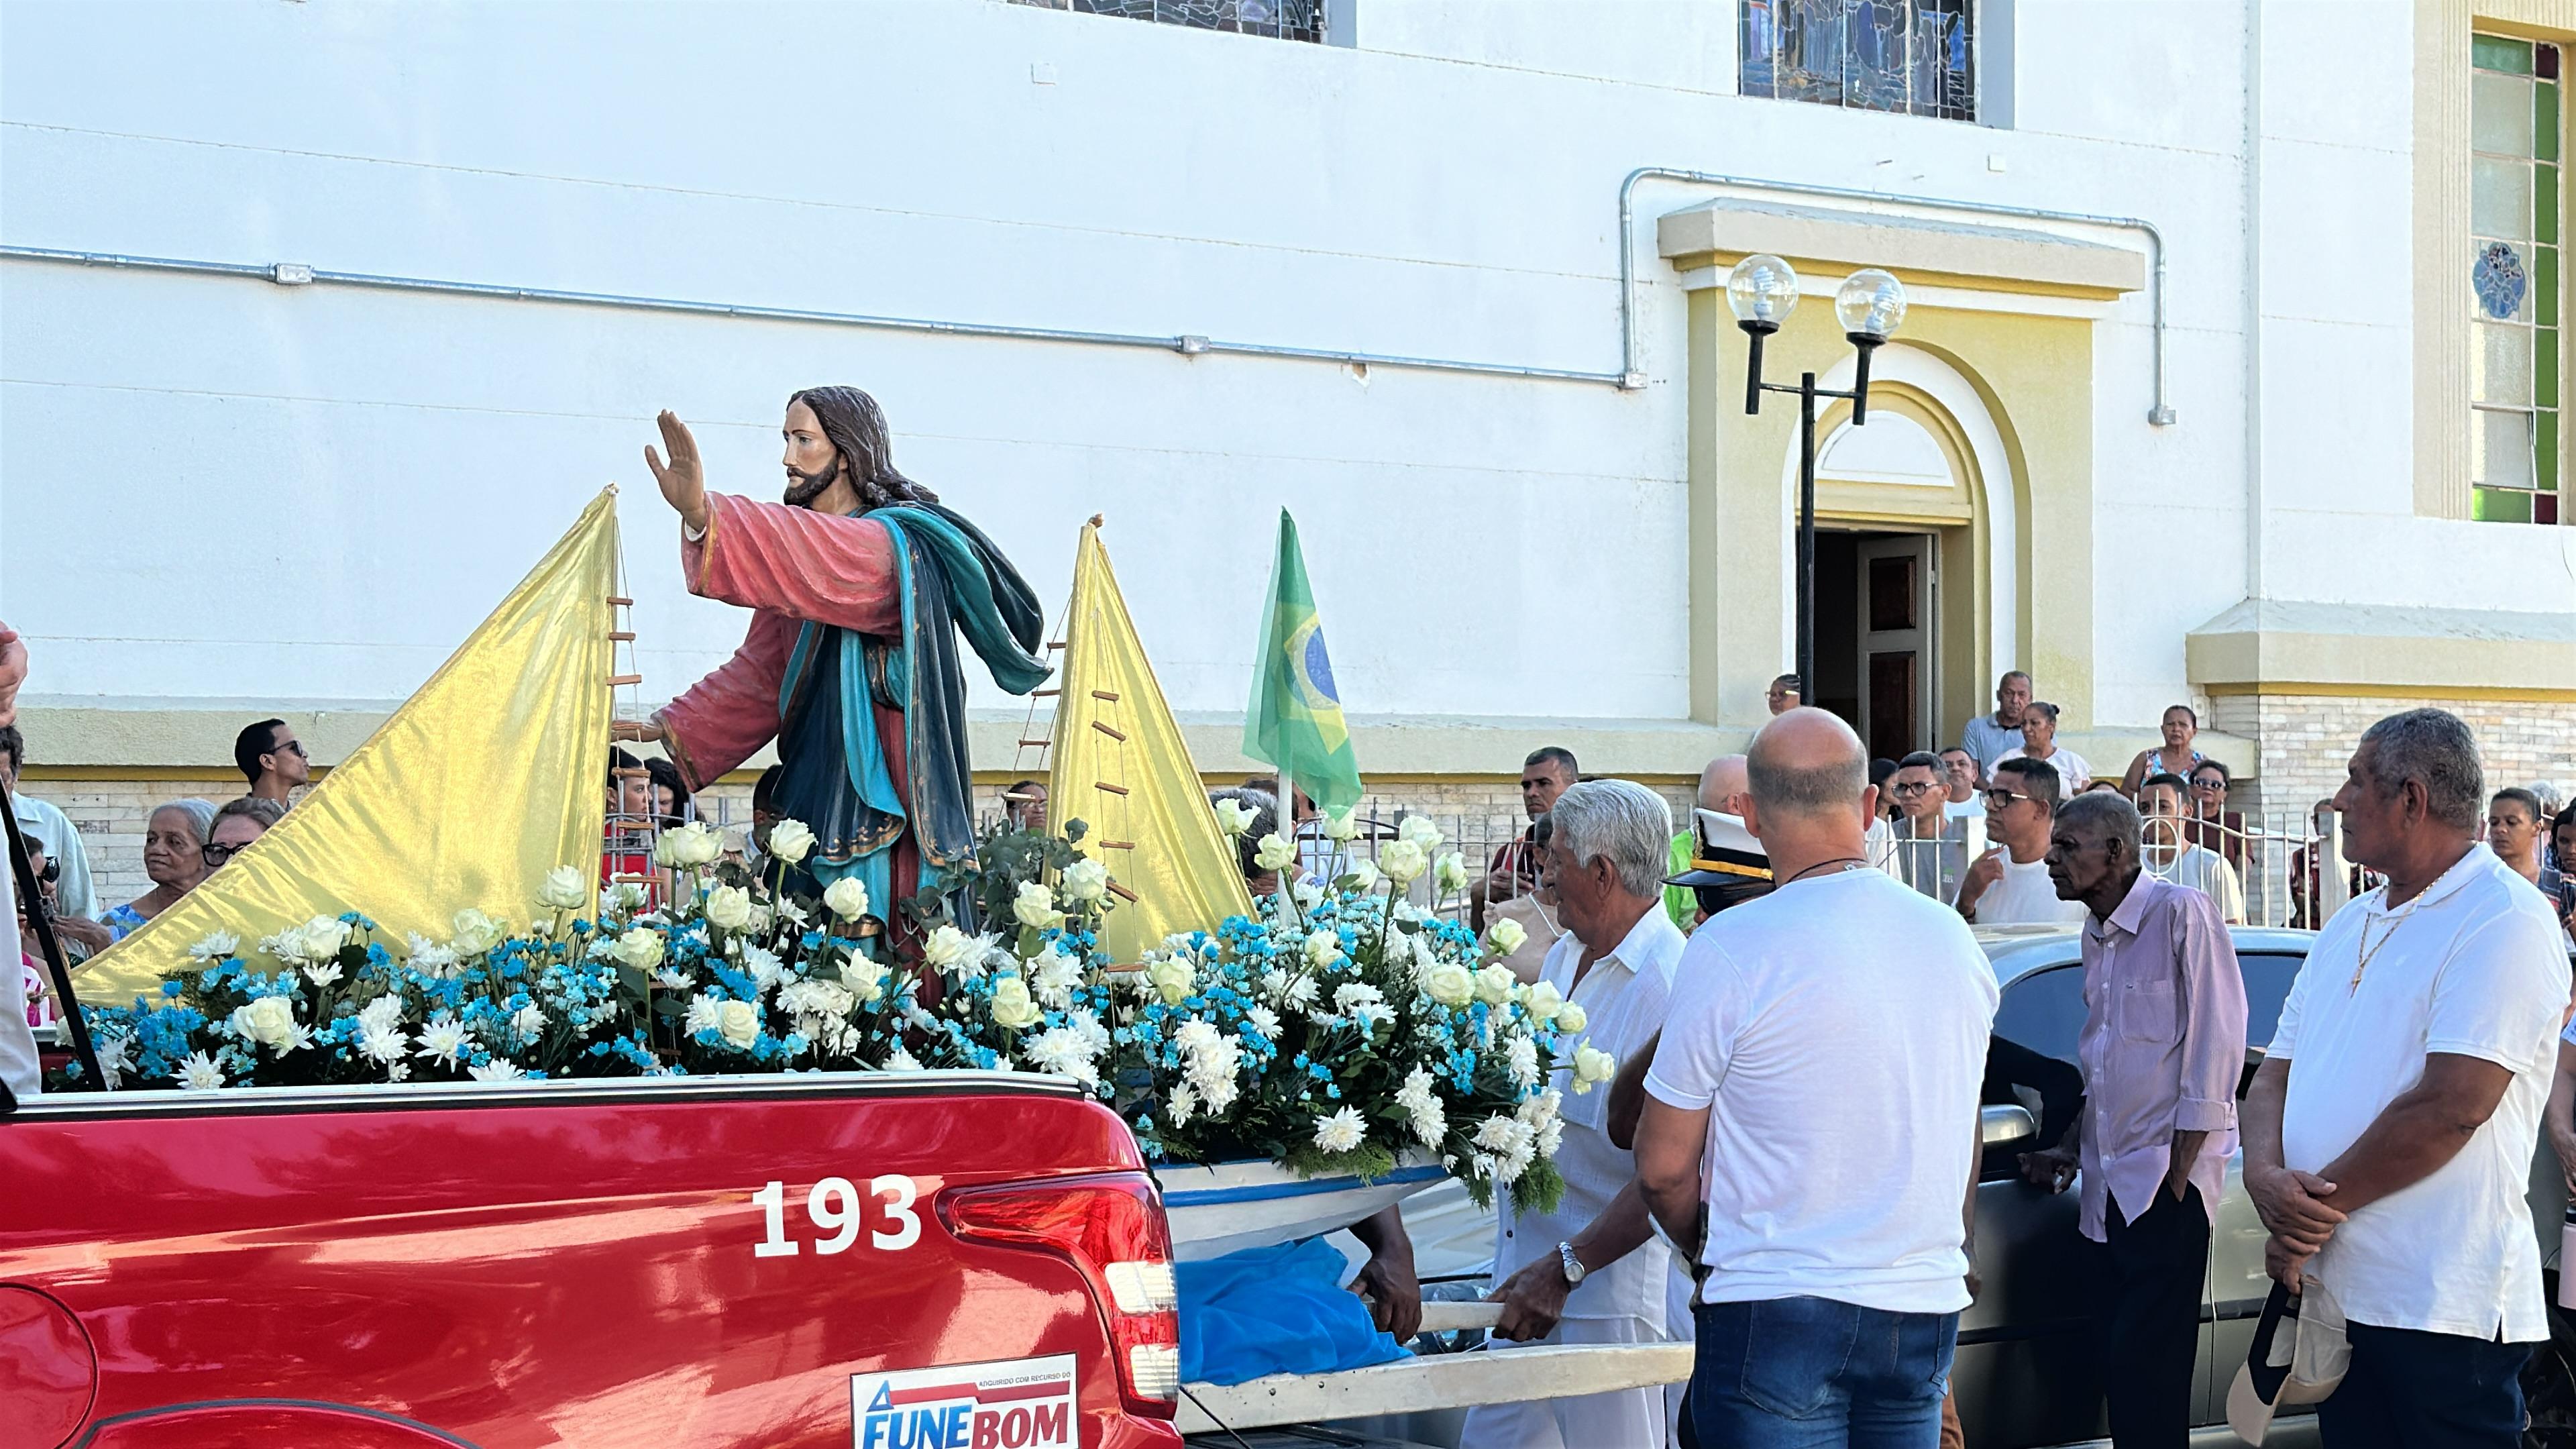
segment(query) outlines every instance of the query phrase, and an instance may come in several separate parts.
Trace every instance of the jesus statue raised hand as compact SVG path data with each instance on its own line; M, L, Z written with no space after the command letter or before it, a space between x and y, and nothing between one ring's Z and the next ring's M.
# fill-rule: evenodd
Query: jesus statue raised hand
M938 873L971 853L973 817L958 635L961 631L1002 689L1026 695L1050 674L1038 651L1043 621L1031 590L996 545L972 524L892 466L886 420L874 399L854 387L816 387L794 394L784 416L786 490L779 504L708 492L694 437L671 411L657 418L669 461L647 445L644 459L682 524L681 558L688 590L754 610L745 640L730 660L643 722L619 722L617 738L661 742L693 790L704 788L775 738L783 771L775 808L812 829L817 840L804 866L824 885L855 876L900 943L918 934L895 906L934 886Z

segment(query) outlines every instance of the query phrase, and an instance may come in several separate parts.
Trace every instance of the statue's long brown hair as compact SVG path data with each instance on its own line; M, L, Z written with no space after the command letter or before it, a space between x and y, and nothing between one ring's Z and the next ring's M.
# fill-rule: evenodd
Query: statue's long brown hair
M888 427L880 406L867 392L851 386L827 386L803 389L791 396L791 403L802 403L815 413L824 433L835 449L839 466L847 472L864 505L870 509L902 503L937 503L938 494L898 472L892 464Z

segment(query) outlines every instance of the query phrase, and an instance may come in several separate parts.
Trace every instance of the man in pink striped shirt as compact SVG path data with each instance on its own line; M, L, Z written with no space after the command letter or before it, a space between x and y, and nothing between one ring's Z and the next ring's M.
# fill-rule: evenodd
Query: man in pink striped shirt
M2088 908L2082 946L2087 1017L2078 1042L2086 1102L2064 1143L2023 1160L2031 1179L2060 1191L2080 1164L2082 1233L2104 1246L2110 1288L2104 1299L2104 1383L2113 1442L2120 1449L2179 1449L2188 1442L2191 1386L2205 1268L2226 1164L2236 1145L2236 1090L2245 1062L2248 1006L2227 926L2210 897L2142 871L2140 815L2126 799L2106 792L2077 796L2056 812L2046 864L2059 895Z

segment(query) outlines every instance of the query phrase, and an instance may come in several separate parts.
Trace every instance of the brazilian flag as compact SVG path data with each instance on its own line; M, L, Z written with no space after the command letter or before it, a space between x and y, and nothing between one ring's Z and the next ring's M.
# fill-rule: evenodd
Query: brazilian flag
M1363 795L1360 777L1292 517L1283 507L1269 603L1266 608L1243 745L1244 753L1278 768L1323 809L1338 812L1355 806Z

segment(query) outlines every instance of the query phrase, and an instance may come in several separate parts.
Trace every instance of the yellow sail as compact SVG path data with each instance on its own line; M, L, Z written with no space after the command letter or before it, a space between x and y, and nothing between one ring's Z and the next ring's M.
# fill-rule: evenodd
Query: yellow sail
M546 872L566 863L597 880L605 808L603 782L612 702L611 595L615 592L618 540L613 491L603 491L537 566L425 684L264 836L175 905L98 957L74 979L84 1001L120 1005L191 964L189 946L213 932L230 932L249 944L316 916L362 910L396 943L411 931L445 941L457 910L473 906L502 921L526 923Z
M1077 817L1091 826L1081 848L1108 866L1122 896L1107 918L1102 945L1116 962L1131 963L1170 933L1214 928L1226 917L1252 910L1235 851L1223 835L1128 614L1095 523L1084 528L1079 544L1054 732L1048 808L1057 823Z

